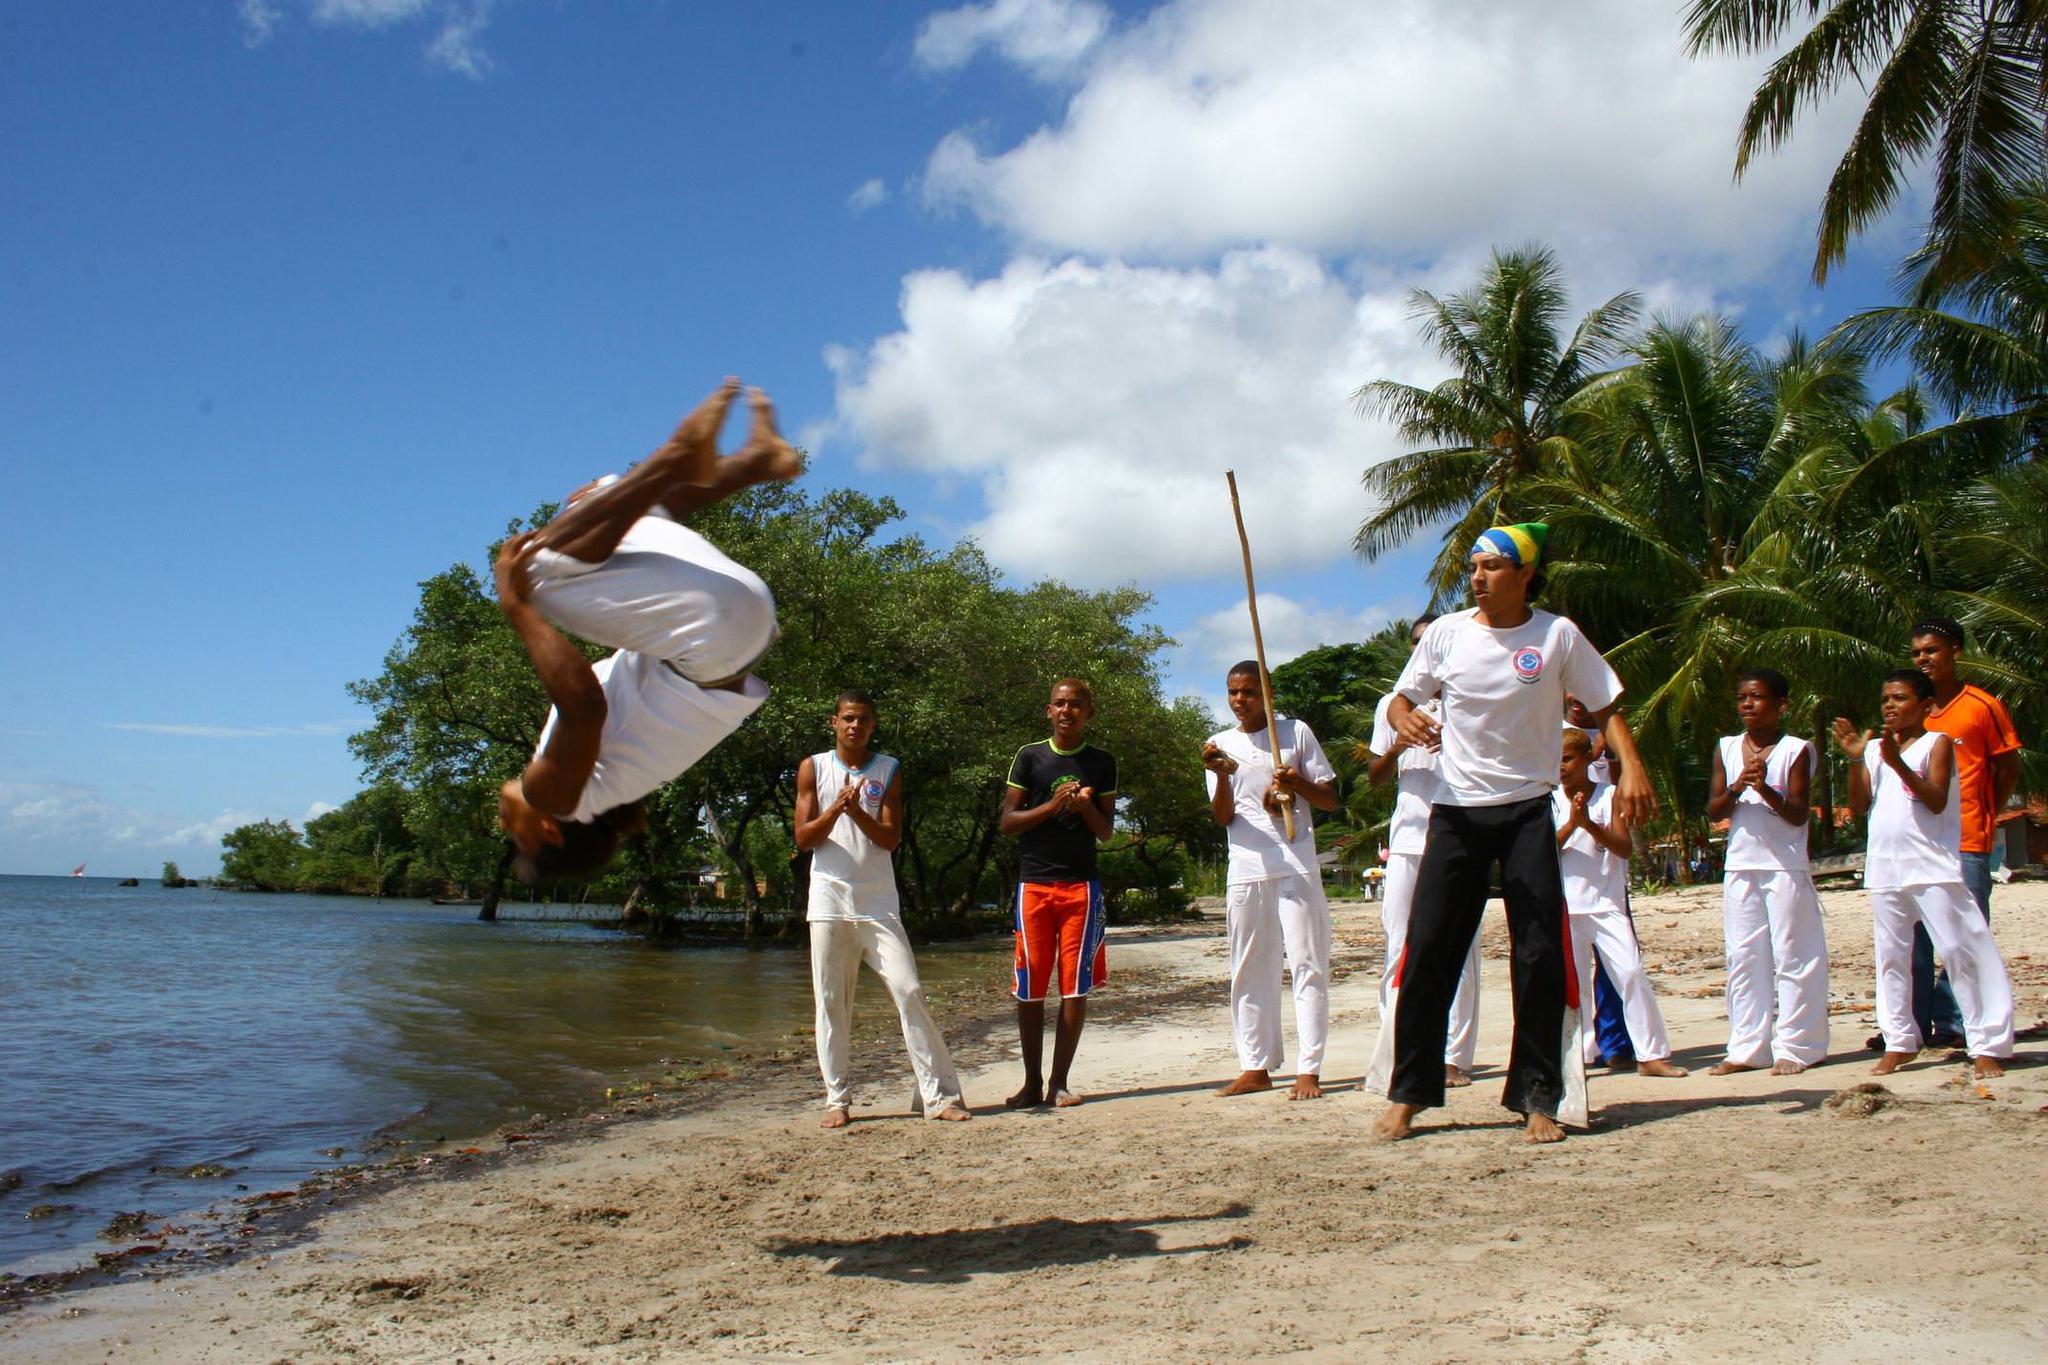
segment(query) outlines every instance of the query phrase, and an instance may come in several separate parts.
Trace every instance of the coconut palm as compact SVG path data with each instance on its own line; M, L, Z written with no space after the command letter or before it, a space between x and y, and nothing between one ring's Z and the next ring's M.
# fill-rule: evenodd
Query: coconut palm
M2048 117L2048 5L2039 0L1695 0L1685 18L1689 52L1766 50L1776 47L1804 16L1812 25L1772 64L1744 114L1738 140L1735 174L1740 178L1756 154L1787 142L1799 115L1853 80L1868 93L1864 112L1823 197L1813 275L1820 281L1844 256L1849 239L1896 203L1910 167L1931 154L1935 180L1927 240L1936 248L1936 274L1952 279L1965 277L1994 258L2018 187L2039 178L2044 163L2044 117Z
M1449 523L1430 581L1438 606L1456 597L1462 582L1466 552L1480 530L1501 520L1519 520L1516 486L1565 453L1561 416L1572 397L1601 371L1636 318L1639 298L1623 292L1593 309L1565 336L1566 298L1560 267L1549 250L1529 247L1495 254L1475 288L1446 298L1418 289L1410 299L1423 336L1453 368L1454 375L1429 389L1390 379L1371 380L1352 395L1361 415L1391 420L1404 441L1419 448L1367 468L1361 480L1377 507L1356 532L1353 549L1369 560L1397 548L1419 532Z

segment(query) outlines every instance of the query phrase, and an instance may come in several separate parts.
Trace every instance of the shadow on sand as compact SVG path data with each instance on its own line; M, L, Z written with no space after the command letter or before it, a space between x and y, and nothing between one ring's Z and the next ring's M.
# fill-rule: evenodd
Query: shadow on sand
M1235 1202L1213 1213L1163 1216L1151 1219L1042 1219L1023 1223L925 1233L896 1233L867 1238L784 1240L767 1244L765 1250L780 1257L810 1257L830 1263L826 1273L839 1276L861 1275L912 1283L962 1283L975 1274L1023 1272L1043 1267L1081 1264L1106 1259L1188 1255L1250 1246L1250 1239L1240 1236L1170 1248L1161 1247L1157 1228L1171 1224L1245 1218L1250 1206Z

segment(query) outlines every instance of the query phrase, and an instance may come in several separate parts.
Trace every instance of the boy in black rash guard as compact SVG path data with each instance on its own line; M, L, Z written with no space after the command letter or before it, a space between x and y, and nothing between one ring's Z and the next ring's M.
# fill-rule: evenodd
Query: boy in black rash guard
M1046 709L1053 737L1021 747L1010 766L1000 820L1001 832L1019 839L1020 860L1016 918L1015 985L1025 1077L1024 1088L1004 1101L1008 1107L1073 1106L1083 1102L1068 1089L1069 1072L1085 1020L1087 994L1106 978L1105 923L1095 847L1111 835L1116 779L1115 759L1082 739L1095 708L1090 685L1075 677L1056 682ZM1062 1004L1056 1028L1053 1063L1049 1078L1041 1071L1046 994L1057 967Z

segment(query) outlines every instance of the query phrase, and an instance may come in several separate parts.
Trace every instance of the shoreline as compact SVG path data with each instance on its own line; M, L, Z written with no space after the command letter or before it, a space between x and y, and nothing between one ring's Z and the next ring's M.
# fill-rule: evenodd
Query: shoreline
M51 1359L535 1358L661 1359L676 1354L947 1358L1060 1351L1116 1360L1170 1352L1253 1357L1311 1348L1474 1360L1581 1351L1596 1359L1693 1352L1826 1360L1920 1347L2015 1359L2048 1351L2048 1330L2029 1307L2048 1266L2030 1192L2048 1178L2048 1043L2031 1030L2008 1077L1979 1087L1936 1053L1890 1077L1868 1116L1826 1101L1868 1081L1869 905L1862 892L1823 892L1833 962L1832 1057L1803 1076L1704 1076L1722 1041L1718 887L1639 899L1638 928L1686 1079L1591 1074L1596 1124L1553 1149L1528 1149L1496 1100L1508 1033L1503 929L1496 913L1486 921L1480 1077L1402 1144L1371 1145L1364 1132L1379 1103L1355 1089L1377 1027L1378 906L1337 904L1328 1099L1290 1104L1281 1091L1222 1101L1207 1092L1232 1074L1220 922L1112 931L1109 985L1093 1006L1074 1076L1092 1102L1068 1111L1002 1112L1018 1064L1007 996L942 1021L978 1119L967 1125L908 1119L909 1069L887 1027L857 1043L855 1124L828 1134L808 1046L781 1048L730 1078L702 1078L679 1099L629 1100L545 1136L305 1207L282 1241L197 1273L88 1286L38 1298L0 1320L0 1347ZM2023 1030L2048 1003L2048 885L2013 883L1994 896L1994 926L2012 969Z

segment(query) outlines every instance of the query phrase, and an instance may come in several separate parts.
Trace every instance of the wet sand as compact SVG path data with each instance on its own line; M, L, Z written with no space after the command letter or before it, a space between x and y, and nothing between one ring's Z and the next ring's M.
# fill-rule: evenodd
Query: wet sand
M512 1152L452 1179L401 1182L320 1216L292 1245L207 1272L45 1296L0 1322L0 1356L46 1360L661 1360L685 1356L957 1359L1062 1353L1100 1359L1402 1356L1411 1360L1740 1358L1835 1361L1895 1353L2033 1360L2048 1355L2039 1291L2048 1280L2048 1039L2034 1032L2007 1078L1981 1086L1939 1052L1886 1079L1877 1106L1827 1102L1870 1079L1870 920L1861 892L1824 893L1833 963L1833 1058L1802 1076L1705 1076L1724 1040L1718 887L1638 900L1637 923L1686 1079L1593 1075L1594 1128L1552 1148L1529 1148L1497 1101L1508 1028L1504 930L1488 918L1479 1077L1408 1142L1379 1146L1365 1132L1380 1103L1355 1088L1374 1039L1380 935L1376 905L1339 905L1328 1099L1294 1103L1281 1091L1225 1100L1210 1091L1236 1071L1224 1008L1222 924L1112 934L1111 971L1074 1074L1090 1103L1067 1111L1002 1112L1019 1073L997 1001L975 1001L977 1019L949 1025L978 1121L935 1125L907 1117L911 1083L898 1046L863 1046L855 1124L821 1132L816 1082L798 1058L730 1080L716 1102ZM1994 926L2013 971L2022 1027L2048 1014L2048 884L1999 889Z

